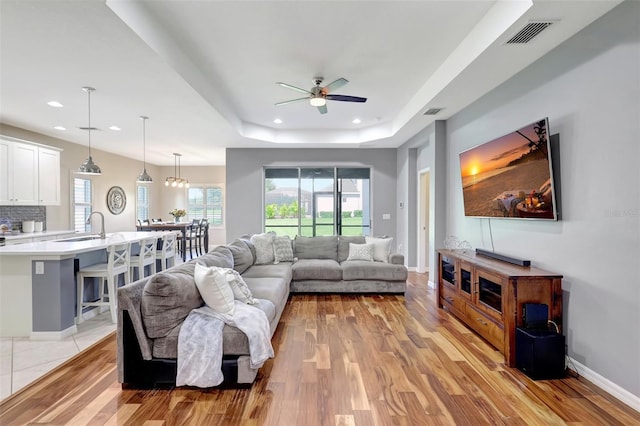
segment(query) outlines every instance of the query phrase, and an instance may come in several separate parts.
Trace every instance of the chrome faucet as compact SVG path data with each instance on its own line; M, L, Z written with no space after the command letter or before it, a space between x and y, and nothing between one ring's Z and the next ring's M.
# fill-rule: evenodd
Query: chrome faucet
M97 214L101 215L102 220L101 224L100 239L106 239L104 217L103 213L102 213L98 211L93 211L89 216L87 219L86 223L88 224L92 221L91 220L92 215Z

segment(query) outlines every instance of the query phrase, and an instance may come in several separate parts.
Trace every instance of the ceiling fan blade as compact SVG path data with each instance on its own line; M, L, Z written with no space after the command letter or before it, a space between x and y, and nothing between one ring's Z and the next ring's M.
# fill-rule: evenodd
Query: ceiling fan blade
M327 96L326 94L326 99L331 100L339 101L352 102L357 102L362 103L367 101L367 98L352 96L333 94L334 95L329 94Z
M304 100L309 100L309 97L305 97L303 98L299 98L281 102L276 103L275 105L277 106L284 105L292 103L297 102Z
M317 107L320 113L322 114L326 114L328 112L327 107L326 105L322 105Z
M286 83L280 82L276 82L276 84L281 86L287 88L297 91L301 93L308 94L312 94L311 92L305 89L300 88Z
M348 83L348 82L349 81L344 78L340 78L330 83L321 90L326 94L339 88L342 87Z

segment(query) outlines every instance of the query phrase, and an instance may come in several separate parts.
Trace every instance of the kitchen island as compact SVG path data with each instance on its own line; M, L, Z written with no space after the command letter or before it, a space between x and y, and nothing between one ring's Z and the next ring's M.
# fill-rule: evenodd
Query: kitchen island
M94 235L85 235L59 240L37 242L0 247L0 337L16 337L25 336L42 339L60 339L76 333L76 284L75 271L86 266L106 261L106 248L114 244L130 242L136 245L139 241L154 236L160 238L166 233L160 232L121 232L107 234L105 239L101 239Z

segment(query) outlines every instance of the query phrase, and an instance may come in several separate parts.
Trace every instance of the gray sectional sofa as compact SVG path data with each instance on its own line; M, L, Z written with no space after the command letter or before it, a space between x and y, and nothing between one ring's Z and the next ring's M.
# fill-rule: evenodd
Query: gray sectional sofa
M234 269L240 273L258 302L255 306L264 311L270 323L272 337L291 292L374 293L404 293L406 288L407 268L403 265L404 259L401 254L390 254L386 261L347 260L349 253L349 243L364 244L365 237L297 237L292 242L293 261L261 264L256 264L257 255L255 247L248 235L223 246L218 246L207 254L122 287L118 289L117 357L118 379L124 388L147 388L175 386L177 362L177 345L180 328L190 311L204 304L195 284L194 275L195 263ZM259 370L250 368L248 342L243 332L226 324L223 330L223 359L222 368L225 379L221 386L251 386Z

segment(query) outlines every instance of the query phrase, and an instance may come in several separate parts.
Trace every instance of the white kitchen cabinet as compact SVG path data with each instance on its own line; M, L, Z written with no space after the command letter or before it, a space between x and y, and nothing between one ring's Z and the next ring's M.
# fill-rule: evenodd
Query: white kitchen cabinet
M38 147L38 172L39 178L38 182L39 205L60 205L60 151L55 149L51 149L43 147Z
M21 142L3 137L0 141L0 205L60 205L60 149Z

